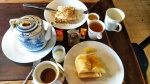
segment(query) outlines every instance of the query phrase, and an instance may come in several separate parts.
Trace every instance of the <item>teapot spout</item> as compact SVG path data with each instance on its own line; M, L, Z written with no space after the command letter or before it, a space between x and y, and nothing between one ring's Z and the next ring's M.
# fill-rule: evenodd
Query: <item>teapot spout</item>
M52 25L49 25L46 32L45 37L45 39L46 41L50 40L52 32Z

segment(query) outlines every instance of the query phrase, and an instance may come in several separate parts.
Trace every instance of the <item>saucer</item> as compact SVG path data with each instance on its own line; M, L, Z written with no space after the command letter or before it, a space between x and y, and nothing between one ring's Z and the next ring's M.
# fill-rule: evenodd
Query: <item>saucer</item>
M18 63L28 63L33 62L40 59L44 57L51 51L54 46L56 42L56 33L54 27L52 27L52 35L51 39L50 39L45 47L45 48L42 49L42 50L34 52L31 52L26 49L15 36L13 32L12 32L10 28L8 29L3 37L2 42L2 50L6 57L11 60ZM46 28L47 30L48 25L50 25L49 23L43 20L45 30Z

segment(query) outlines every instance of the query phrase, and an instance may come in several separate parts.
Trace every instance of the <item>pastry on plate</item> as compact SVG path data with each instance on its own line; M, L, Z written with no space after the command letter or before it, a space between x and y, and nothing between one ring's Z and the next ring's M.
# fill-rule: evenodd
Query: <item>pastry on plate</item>
M98 78L102 76L102 73L106 73L106 72L101 62L99 57L95 54L94 53L92 54L82 54L78 55L75 59L75 70L76 68L78 78Z
M75 22L76 18L75 12L75 8L72 6L58 6L57 9L57 11L55 15L55 22L58 23L66 23L71 24Z

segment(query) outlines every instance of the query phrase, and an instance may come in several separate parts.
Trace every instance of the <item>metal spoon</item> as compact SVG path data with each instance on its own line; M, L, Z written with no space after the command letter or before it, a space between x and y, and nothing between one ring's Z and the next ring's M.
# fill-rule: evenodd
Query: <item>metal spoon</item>
M24 7L34 8L39 9L45 10L49 10L53 12L57 12L58 11L50 8L40 7L29 4L23 4Z
M34 5L28 4L26 4L26 3L22 5L25 7L33 8L45 10L49 10L53 12L57 12L57 10L51 8L39 7ZM93 7L94 8L100 1L97 1L97 2L90 7L90 8L85 11L82 12L85 14L89 13L90 9L91 11Z
M34 70L37 65L41 62L41 58L40 60L34 61L33 64L31 71L30 71L25 80L23 83L24 84L26 84L26 82Z

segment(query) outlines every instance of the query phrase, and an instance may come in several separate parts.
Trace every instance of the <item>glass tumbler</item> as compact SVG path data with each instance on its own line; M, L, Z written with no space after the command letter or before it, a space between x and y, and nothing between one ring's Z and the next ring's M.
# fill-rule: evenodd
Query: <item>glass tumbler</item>
M62 45L58 45L56 46L52 49L52 53L53 57L56 61L56 62L60 63L64 61L64 58L66 55L65 49Z
M70 30L66 31L68 32L68 45L71 46L71 47L80 42L80 35L78 30Z

